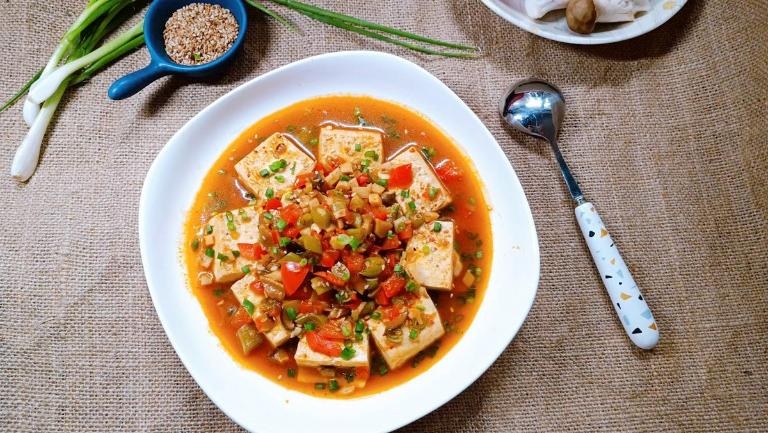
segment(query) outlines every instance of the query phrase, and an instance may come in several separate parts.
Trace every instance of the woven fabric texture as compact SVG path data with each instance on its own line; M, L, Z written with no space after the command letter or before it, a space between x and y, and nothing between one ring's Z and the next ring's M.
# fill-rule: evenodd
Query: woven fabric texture
M13 154L27 130L21 118L21 104L0 115L0 219L3 225L0 254L0 430L21 432L120 431L241 431L201 391L177 358L157 318L145 283L138 247L137 210L142 182L155 155L172 134L199 110L233 88L266 71L315 54L352 49L388 50L418 63L447 84L481 117L502 146L526 189L541 245L541 282L534 307L517 338L478 381L446 405L403 429L407 432L678 431L764 431L768 425L768 207L768 1L691 1L670 22L640 38L608 46L580 47L548 41L520 30L493 14L477 0L360 1L316 0L316 4L444 39L468 42L483 47L484 57L475 61L435 58L384 45L287 13L303 30L296 34L254 12L243 56L227 77L204 83L164 78L136 96L117 103L105 98L110 82L147 62L147 51L138 51L67 94L48 135L39 168L29 183L19 184L8 175ZM504 129L496 112L498 98L513 81L533 75L550 80L564 89L569 105L561 139L562 150L591 200L596 204L655 313L663 336L659 348L648 353L632 348L619 325L575 223L572 207L550 151L541 143ZM84 1L19 1L0 1L0 99L6 99L45 62L60 36L81 10Z

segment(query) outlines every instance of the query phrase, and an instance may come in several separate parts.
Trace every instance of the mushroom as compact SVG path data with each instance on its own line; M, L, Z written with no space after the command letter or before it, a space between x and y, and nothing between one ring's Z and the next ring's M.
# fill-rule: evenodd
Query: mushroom
M566 8L566 18L568 26L572 31L583 34L590 34L594 29L597 18L597 12L593 0L570 0Z

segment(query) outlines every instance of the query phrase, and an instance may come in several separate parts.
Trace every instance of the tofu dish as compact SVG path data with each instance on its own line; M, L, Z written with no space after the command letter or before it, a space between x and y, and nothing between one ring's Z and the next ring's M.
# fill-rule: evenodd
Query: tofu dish
M338 398L358 397L395 387L429 368L454 345L469 326L481 300L489 271L492 251L489 211L478 175L457 146L426 118L394 103L356 96L328 96L300 102L258 121L231 144L207 174L187 219L183 252L192 289L222 346L241 364L286 387L313 395Z

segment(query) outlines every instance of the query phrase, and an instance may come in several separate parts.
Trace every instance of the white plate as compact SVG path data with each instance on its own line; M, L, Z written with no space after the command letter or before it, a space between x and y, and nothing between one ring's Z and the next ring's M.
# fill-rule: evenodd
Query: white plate
M537 20L529 17L525 12L523 5L523 0L482 0L484 4L497 14L519 27L529 32L548 39L572 44L593 45L617 42L633 38L642 35L655 29L663 24L678 12L688 0L650 0L651 10L640 15L632 22L609 24L600 22L593 33L588 35L577 34L569 29L565 20L564 11L554 11Z
M539 251L535 228L524 192L509 162L491 134L472 111L447 86L418 66L394 55L372 52L339 52L305 59L272 71L236 88L197 114L170 139L151 166L142 191L139 214L140 246L146 277L155 308L172 345L189 372L214 403L236 422L248 430L262 432L286 431L339 432L349 429L362 433L393 430L423 416L448 401L477 379L507 347L521 326L534 300L539 278ZM223 151L243 130L261 118L295 102L327 94L357 94L395 101L426 115L460 144L483 176L490 203L494 249L492 268L488 289L474 321L461 340L432 368L410 381L379 394L347 400L323 399L292 391L242 367L228 355L210 329L200 305L187 286L179 254L185 217L207 171Z

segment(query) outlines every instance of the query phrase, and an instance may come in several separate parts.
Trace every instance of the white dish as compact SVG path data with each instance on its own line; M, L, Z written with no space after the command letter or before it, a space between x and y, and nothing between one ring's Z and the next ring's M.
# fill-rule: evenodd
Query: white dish
M617 42L637 37L653 30L662 25L678 12L688 0L650 0L651 9L647 12L641 14L633 21L624 23L608 24L598 24L594 32L587 35L581 35L570 30L566 24L564 11L554 11L539 19L532 19L525 12L523 5L523 0L482 0L484 4L497 14L515 25L529 32L548 39L572 44L593 45Z
M469 108L443 83L418 66L396 56L373 52L339 52L305 59L265 74L233 90L197 114L170 139L151 166L142 191L139 214L140 246L147 282L157 313L172 344L189 372L214 403L236 422L248 430L262 432L284 431L343 432L344 425L335 414L355 414L355 432L390 431L419 418L448 401L477 379L497 358L518 332L534 300L539 278L539 254L537 237L527 200L512 167L489 131ZM492 269L487 291L474 321L461 340L432 368L406 383L379 394L347 400L322 399L290 390L238 365L223 348L211 331L200 305L188 287L179 254L185 217L205 174L228 145L248 126L265 116L301 100L328 94L360 94L398 102L426 115L452 137L473 160L485 183L486 195L493 208L491 215L494 246Z

